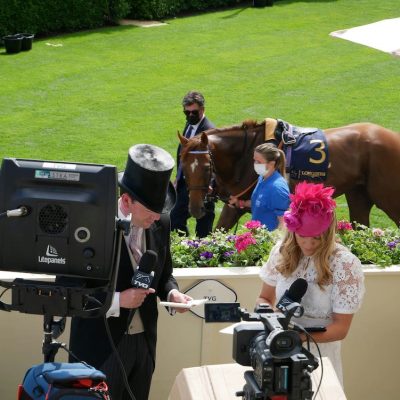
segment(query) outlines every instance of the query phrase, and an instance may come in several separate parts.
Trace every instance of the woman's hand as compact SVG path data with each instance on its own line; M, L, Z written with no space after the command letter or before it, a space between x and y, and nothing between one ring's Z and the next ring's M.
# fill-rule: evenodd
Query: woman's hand
M237 197L232 195L231 195L228 201L228 206L230 206L232 208L238 207L238 201L239 201Z
M332 323L326 326L326 332L316 332L310 333L311 335L317 343L323 343L341 340L345 338L350 328L353 316L353 314L344 314L332 313Z
M256 303L257 305L265 303L269 304L270 306L274 308L276 299L276 294L275 287L267 284L263 282L262 288L258 298L257 297Z

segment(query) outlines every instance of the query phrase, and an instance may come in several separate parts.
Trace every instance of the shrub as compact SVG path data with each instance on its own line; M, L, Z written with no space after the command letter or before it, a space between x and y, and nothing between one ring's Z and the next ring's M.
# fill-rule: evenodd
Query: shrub
M174 268L215 267L248 266L258 266L263 264L268 258L270 251L281 235L277 231L269 232L257 221L248 221L237 234L230 234L222 230L218 230L206 237L201 239L181 237L176 231L171 233L171 249ZM357 224L355 230L348 221L338 221L337 240L348 247L350 251L358 257L363 264L374 264L382 267L400 264L400 230L389 228L384 230L379 228L370 228Z
M127 15L130 10L130 0L55 0L51 1L43 0L15 0L7 2L0 7L0 37L9 34L20 32L30 32L36 34L44 34L64 32L69 32L98 27L114 22Z
M230 6L245 2L242 0L130 0L131 8L131 12L129 16L133 18L144 19L160 19L175 16L183 12L194 11L204 11L204 10Z
M173 267L178 268L211 267L250 266L261 265L266 260L271 249L277 240L278 234L267 230L257 221L248 221L240 230L237 234L230 234L222 230L217 230L205 238L199 239L182 237L176 232L172 232L171 237L171 249L173 261Z

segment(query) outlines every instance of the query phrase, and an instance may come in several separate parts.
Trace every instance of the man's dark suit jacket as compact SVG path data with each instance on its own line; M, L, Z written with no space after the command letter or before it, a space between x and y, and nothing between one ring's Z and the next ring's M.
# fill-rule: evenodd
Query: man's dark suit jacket
M172 263L170 251L170 220L168 215L161 215L161 219L153 224L146 232L146 250L154 250L158 255L157 264L154 271L155 275L151 286L157 290L155 294L148 295L140 308L139 308L145 331L145 335L152 357L155 363L158 312L156 296L165 301L170 290L179 289L176 281L172 274ZM72 319L70 342L70 350L80 359L97 368L104 363L112 351L106 332L103 318L80 318L76 317ZM116 287L116 291L120 292L131 287L131 281L133 274L133 269L125 240L122 240L120 262ZM121 308L119 317L108 317L108 321L114 342L117 346L129 324L130 310Z
M205 117L203 119L196 130L195 135L197 135L202 132L209 129L215 128L215 125ZM176 157L177 163L177 172L179 167L180 162L180 158L181 144L179 144L177 151L177 159ZM183 135L184 135L187 129L189 124L187 122L184 128ZM182 173L181 179L185 179L184 178Z

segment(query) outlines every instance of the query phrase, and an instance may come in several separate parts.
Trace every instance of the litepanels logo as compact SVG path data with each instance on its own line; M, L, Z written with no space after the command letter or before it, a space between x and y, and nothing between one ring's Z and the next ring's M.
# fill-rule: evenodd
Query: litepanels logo
M46 251L46 256L38 256L38 261L39 263L52 264L66 264L66 259L61 257L59 257L57 249L50 245L48 245Z
M46 251L46 256L53 257L58 257L58 253L56 249L53 246L49 245L48 244Z

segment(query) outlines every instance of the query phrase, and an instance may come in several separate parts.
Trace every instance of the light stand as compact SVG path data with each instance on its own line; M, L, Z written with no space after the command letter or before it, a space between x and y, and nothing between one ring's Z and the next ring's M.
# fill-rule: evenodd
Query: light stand
M64 344L58 342L54 340L64 331L65 327L65 318L55 321L53 316L45 315L43 324L44 334L44 338L42 348L42 352L44 356L44 363L55 362L55 356L57 353L59 348L64 347Z

